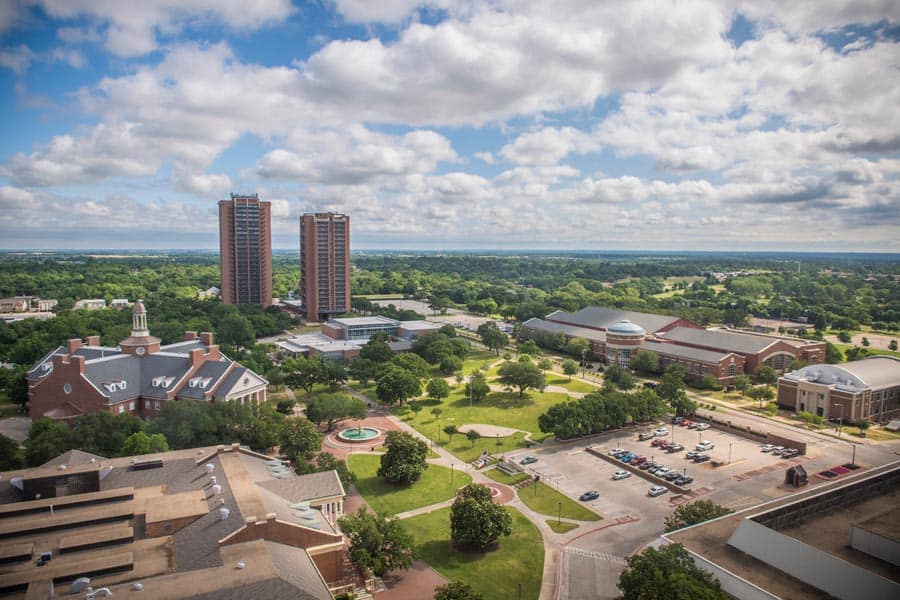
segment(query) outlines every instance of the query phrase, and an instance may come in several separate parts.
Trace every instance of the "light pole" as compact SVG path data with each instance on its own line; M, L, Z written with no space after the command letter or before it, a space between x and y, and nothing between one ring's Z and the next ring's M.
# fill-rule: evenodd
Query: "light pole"
M731 463L732 451L732 444L733 443L729 442L729 456L728 461L729 465Z
M558 504L558 525L560 525L561 521L561 501L559 501Z
M454 463L451 463L451 475L450 480L452 486L453 481L454 467L455 466Z
M838 436L840 439L842 431L843 415L843 404L836 404L834 405L840 407L840 416L839 421Z

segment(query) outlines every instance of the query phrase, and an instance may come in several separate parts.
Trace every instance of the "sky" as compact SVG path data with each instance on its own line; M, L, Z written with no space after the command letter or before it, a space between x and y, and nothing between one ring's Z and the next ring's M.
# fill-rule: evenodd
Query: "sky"
M358 0L0 0L0 249L214 249L218 246L217 200L251 192L272 203L274 248L297 248L299 215L328 210L350 214L352 249L538 249L900 252L900 2L885 0L786 2L779 0L578 1Z

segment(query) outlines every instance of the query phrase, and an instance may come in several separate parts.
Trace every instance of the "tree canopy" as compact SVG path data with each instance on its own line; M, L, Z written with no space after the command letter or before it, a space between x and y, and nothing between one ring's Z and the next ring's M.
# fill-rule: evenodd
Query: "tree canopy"
M386 404L398 403L402 405L405 400L418 396L421 392L421 381L412 373L398 365L389 365L380 375L376 388L376 394L379 400Z
M659 548L647 547L642 553L625 558L629 566L620 575L618 586L622 592L622 600L643 600L651 598L655 600L728 600L729 596L721 589L721 583L710 574L697 566L682 544L670 544Z
M669 532L703 522L712 519L729 514L734 511L726 507L714 503L708 500L698 500L693 502L680 505L676 508L673 514L665 519L666 532Z
M379 577L394 569L406 569L412 564L412 539L398 520L390 518L385 514L373 515L364 507L360 507L355 515L348 515L340 518L338 522L342 532L347 536L350 542L350 560L363 572L370 571Z
M517 389L520 397L524 396L525 390L532 389L542 390L546 385L544 374L541 371L537 366L530 362L518 362L506 362L501 365L498 370L498 381L505 386Z
M496 542L501 535L507 536L511 534L512 517L505 508L493 502L489 487L478 484L469 484L457 492L456 498L451 508L451 537L454 543L461 548L481 550Z
M335 393L320 394L315 396L308 401L306 411L307 418L318 425L326 424L327 431L333 430L336 423L346 418L361 419L366 416L366 407L364 402L343 392L333 392Z
M424 442L406 432L390 431L386 437L385 445L387 450L381 457L377 475L389 483L408 485L418 480L421 475L428 466L426 461L428 453L428 447Z

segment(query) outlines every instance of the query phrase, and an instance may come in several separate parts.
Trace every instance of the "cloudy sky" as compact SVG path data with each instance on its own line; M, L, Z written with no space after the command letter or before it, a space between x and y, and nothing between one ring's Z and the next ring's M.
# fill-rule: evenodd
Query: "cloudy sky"
M232 192L253 193L272 202L276 248L297 248L298 215L311 210L335 210L351 214L353 248L500 249L843 250L900 252L900 3L895 0L788 2L777 0L528 1L408 0L0 0L0 248L217 248L216 202Z

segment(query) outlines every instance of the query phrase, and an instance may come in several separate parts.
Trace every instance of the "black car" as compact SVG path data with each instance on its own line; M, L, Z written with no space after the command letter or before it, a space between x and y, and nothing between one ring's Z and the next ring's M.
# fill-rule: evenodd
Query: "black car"
M599 492L594 490L583 493L580 497L580 501L589 501L597 499L599 496Z
M679 452L684 450L684 446L679 444L672 444L674 445L669 445L666 449L667 454L668 453L674 453Z
M696 463L701 463L706 462L710 460L710 456L708 455L702 454L697 456L692 460Z
M674 481L680 478L681 477L677 471L671 471L667 473L666 473L664 477L667 481Z
M674 481L675 485L682 486L688 485L693 482L694 478L691 476L681 476Z

